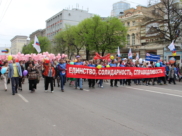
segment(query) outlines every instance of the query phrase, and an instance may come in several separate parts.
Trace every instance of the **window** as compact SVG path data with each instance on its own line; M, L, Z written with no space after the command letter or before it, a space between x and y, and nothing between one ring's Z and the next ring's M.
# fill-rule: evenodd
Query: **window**
M127 22L127 26L130 26L130 22Z
M130 45L130 35L127 35L127 45Z
M135 34L132 34L132 45L135 45Z
M135 21L133 21L133 26L135 26Z

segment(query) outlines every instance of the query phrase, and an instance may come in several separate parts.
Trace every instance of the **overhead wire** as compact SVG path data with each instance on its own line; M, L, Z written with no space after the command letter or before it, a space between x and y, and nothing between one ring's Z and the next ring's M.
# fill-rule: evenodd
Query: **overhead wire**
M4 14L6 7L7 9L8 3L11 1L9 0L3 1L3 0L2 1L1 13L0 11L1 14L0 14L2 18L3 12Z
M5 11L0 21L1 23L3 19L10 5L12 1L13 0L10 0L10 1L6 9L5 10Z

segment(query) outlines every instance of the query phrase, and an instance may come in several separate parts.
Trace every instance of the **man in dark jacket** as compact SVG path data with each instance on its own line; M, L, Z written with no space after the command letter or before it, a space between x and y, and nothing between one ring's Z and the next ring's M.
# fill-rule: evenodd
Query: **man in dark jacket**
M60 59L59 64L58 63L57 68L59 72L61 87L61 91L64 92L64 86L66 82L66 64L63 59Z
M29 62L28 60L25 64L25 67L26 71L30 63L34 66L35 66L34 63L33 59L30 57L29 58Z

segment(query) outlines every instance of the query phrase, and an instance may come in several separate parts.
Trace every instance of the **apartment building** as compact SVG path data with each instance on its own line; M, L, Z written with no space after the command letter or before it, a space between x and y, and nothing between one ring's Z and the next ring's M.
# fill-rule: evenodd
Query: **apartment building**
M80 22L87 18L89 18L93 17L93 14L89 13L88 12L88 11L75 8L71 10L67 9L64 9L60 12L58 13L46 20L46 37L48 37L48 39L52 41L54 37L59 31L63 30L66 26L67 25L71 25L71 26L79 24Z

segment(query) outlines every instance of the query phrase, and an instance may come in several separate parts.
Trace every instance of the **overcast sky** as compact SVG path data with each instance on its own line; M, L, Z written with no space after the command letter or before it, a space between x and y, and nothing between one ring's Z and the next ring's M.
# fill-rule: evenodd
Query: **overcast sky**
M30 34L38 29L42 29L45 28L45 20L49 18L63 9L70 7L71 8L75 8L77 3L79 4L79 8L87 10L88 7L89 9L89 13L92 13L97 14L103 17L109 17L112 9L112 4L120 0L0 0L0 46L6 46L6 47L11 45L10 41L14 36L19 35L24 35L29 36ZM142 5L146 6L148 0L138 0L135 2L136 0L125 0L125 1L130 3L131 7L135 7L138 5ZM10 3L10 5L8 9L7 8L9 3ZM6 10L6 14L4 16L4 14Z

